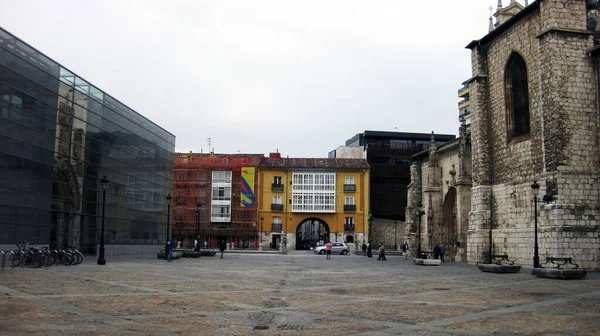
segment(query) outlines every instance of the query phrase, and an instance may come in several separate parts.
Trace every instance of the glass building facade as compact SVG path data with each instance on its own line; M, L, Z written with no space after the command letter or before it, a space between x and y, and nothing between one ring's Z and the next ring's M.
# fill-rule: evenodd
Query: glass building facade
M24 240L37 244L50 244L62 247L75 246L85 253L94 255L100 240L102 205L102 189L99 180L105 175L109 181L105 205L105 241L108 255L111 245L161 245L165 240L167 216L166 194L172 193L174 162L175 136L126 106L1 28L0 29L0 246L7 249Z

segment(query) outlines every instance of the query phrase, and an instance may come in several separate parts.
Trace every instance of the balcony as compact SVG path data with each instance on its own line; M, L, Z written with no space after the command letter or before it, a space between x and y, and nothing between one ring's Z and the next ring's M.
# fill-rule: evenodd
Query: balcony
M272 186L272 191L277 191L282 192L283 190L283 184L279 184L273 183Z
M271 211L283 211L283 204L276 204L272 203L271 206Z
M458 102L459 109L462 108L468 104L470 100L469 97L466 98Z
M344 192L355 192L356 190L356 185L354 184L344 184Z
M282 224L280 223L272 223L271 230L272 231L282 231Z
M469 91L470 91L468 86L466 86L462 87L462 88L458 90L458 97L462 97L467 95L468 93L469 95Z
M356 205L352 204L352 205L349 204L345 204L344 207L344 212L356 212Z
M344 231L348 232L352 232L356 229L355 228L354 224L350 224L346 223L344 226Z

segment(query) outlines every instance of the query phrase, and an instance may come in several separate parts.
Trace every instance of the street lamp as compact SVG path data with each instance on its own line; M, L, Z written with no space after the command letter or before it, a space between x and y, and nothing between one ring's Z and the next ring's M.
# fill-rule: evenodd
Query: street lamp
M369 212L368 217L368 242L370 245L371 241L371 234L372 218L372 214L373 213Z
M168 207L167 216L167 229L166 233L165 252L165 259L168 259L168 243L170 239L169 237L170 215L170 209L172 198L172 197L169 192L169 194L166 197Z
M102 210L101 229L99 257L96 264L100 265L106 265L105 254L104 238L105 222L105 205L106 191L108 187L108 180L105 175L101 180L101 185L103 192Z
M202 205L202 203L198 202L196 205L197 209L196 210L196 215L197 237L197 245L195 248L196 252L197 251L199 250L201 241L200 236L200 208Z
M417 248L417 258L421 258L421 218L425 213L421 207L420 207L416 210L418 210L418 214L419 220L418 219L417 238L417 243L418 241Z
M396 234L397 228L397 221L394 221L394 234L395 242L394 249L398 250L397 249L397 238Z
M534 249L533 264L533 268L539 268L539 255L538 249L537 226L538 222L537 217L537 201L539 194L539 187L540 187L535 180L531 186L533 192L534 202Z
M263 223L264 217L262 217L260 218L260 222L259 239L260 237L259 244L259 250L263 251L262 250L262 237Z

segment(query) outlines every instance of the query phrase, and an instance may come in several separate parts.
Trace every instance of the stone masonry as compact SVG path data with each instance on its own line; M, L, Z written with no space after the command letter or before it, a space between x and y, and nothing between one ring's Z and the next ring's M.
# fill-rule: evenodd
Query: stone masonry
M538 238L541 261L548 257L572 257L582 268L600 270L600 242L598 224L600 213L599 139L598 86L594 59L587 54L594 47L592 35L586 29L586 1L572 0L537 0L505 21L482 39L471 42L473 76L470 81L472 109L473 184L467 244L469 263L483 262L485 258L490 221L493 226L493 254L507 253L521 265L532 266L534 239L534 206L531 185L535 179L541 187L538 208ZM508 120L510 111L507 95L507 66L509 59L515 52L525 60L527 71L530 131L524 136L511 139ZM549 202L541 202L544 195L552 196Z

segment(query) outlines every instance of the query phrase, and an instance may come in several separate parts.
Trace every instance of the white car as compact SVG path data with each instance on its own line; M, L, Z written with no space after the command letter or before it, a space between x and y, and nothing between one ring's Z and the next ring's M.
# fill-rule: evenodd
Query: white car
M337 253L344 255L348 254L349 252L349 248L347 244L343 242L332 242L332 248L331 252L332 254ZM318 246L313 250L315 254L326 254L326 246Z

